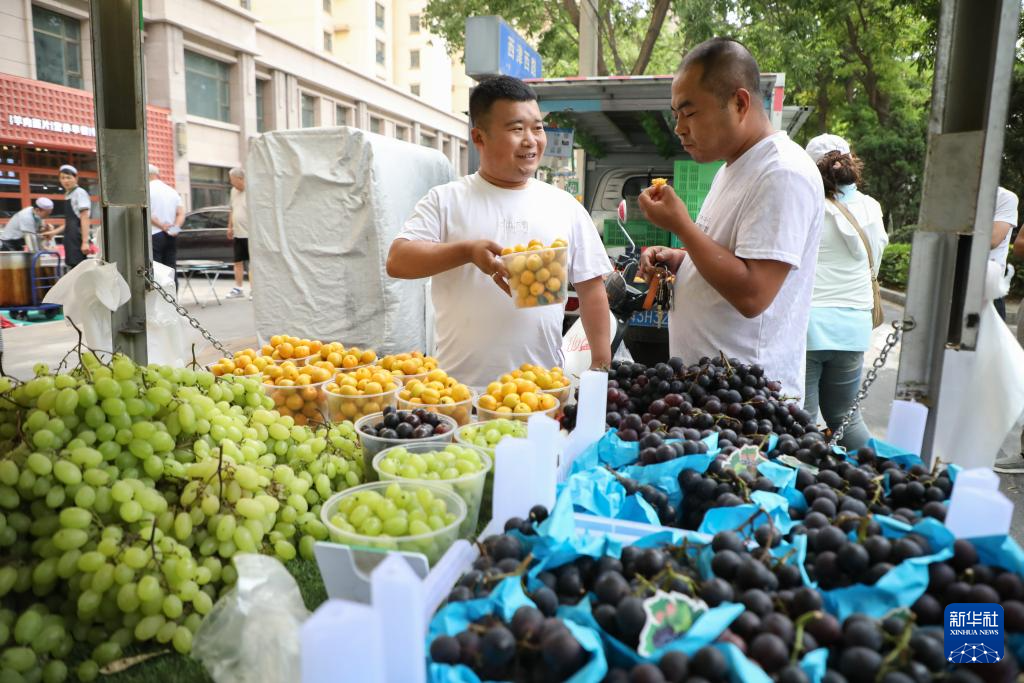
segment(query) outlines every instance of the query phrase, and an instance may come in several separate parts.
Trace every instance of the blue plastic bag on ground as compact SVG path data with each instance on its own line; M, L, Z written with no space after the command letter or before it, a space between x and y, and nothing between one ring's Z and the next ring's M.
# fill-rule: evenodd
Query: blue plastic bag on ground
M509 622L517 609L523 605L535 606L523 591L518 577L509 577L498 584L488 597L469 601L451 603L440 610L431 622L427 637L427 650L434 639L441 635L453 636L465 630L471 623L491 614L498 616L505 622ZM592 629L576 622L566 621L566 626L590 657L588 663L567 680L571 683L590 683L601 680L607 672L607 662L605 658L600 636ZM463 665L449 665L434 663L428 659L428 680L432 683L480 683L480 679L470 668Z

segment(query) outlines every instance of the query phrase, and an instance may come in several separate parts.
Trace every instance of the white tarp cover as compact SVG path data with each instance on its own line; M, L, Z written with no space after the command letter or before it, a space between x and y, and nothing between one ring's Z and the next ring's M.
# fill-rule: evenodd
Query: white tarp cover
M249 213L249 241L254 277L253 298L257 332L261 342L278 333L376 349L381 354L431 349L433 325L426 280L394 280L386 274L385 265L389 246L418 201L434 186L454 179L451 163L439 151L346 127L271 131L252 141L246 165L246 191Z

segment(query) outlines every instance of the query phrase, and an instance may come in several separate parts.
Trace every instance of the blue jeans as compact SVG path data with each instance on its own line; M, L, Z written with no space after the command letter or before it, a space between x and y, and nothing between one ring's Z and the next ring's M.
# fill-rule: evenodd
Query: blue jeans
M804 408L816 419L819 408L827 426L835 431L854 402L860 387L864 352L846 351L807 351L806 366ZM867 444L871 436L858 409L845 429L840 445L852 452Z

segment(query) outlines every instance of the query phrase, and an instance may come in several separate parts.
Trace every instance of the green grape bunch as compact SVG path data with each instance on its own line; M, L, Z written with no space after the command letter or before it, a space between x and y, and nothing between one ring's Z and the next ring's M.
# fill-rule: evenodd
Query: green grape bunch
M73 675L84 682L97 679L101 668L138 643L155 643L188 655L201 620L238 577L231 559L238 553L265 553L286 562L300 556L312 560L314 543L329 536L320 518L320 506L334 493L364 482L363 459L352 423L313 427L296 425L291 417L280 415L256 379L228 376L216 378L207 371L158 365L141 366L118 354L105 364L94 353L82 353L79 368L57 373L38 363L34 378L23 383L0 375L0 681L62 681ZM76 644L85 644L91 656L72 667L68 658Z

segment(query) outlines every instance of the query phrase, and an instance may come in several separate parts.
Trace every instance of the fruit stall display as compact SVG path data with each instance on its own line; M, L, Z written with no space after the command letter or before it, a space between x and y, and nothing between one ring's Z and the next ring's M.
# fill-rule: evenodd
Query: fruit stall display
M687 366L676 358L652 367L616 361L608 372L606 436L576 459L552 511L537 505L525 519L497 520L505 532L478 540L480 555L458 580L429 626L429 680L882 682L1013 680L1024 639L1024 552L1010 539L955 540L942 524L957 471L928 468L913 456L866 448L852 455L832 449L807 413L790 402L760 367L718 357ZM439 410L466 402L468 389L421 352L379 358L369 350L280 335L258 352L247 348L204 369L140 366L119 355L106 362L81 348L74 370L39 368L27 383L0 376L0 681L95 680L105 666L134 653L161 648L188 655L202 619L238 578L231 560L237 553L260 552L287 562L312 556L313 543L321 540L424 552L433 564L457 537L472 537L489 512L484 483L492 477L494 449L505 438L527 436L525 416L558 413L563 431L576 427L569 380L559 370L524 366L501 376L477 399L478 421ZM947 662L942 645L942 608L952 602L998 602L1004 606L1008 653L1000 662L981 666ZM574 511L651 525L652 533L626 543L574 535Z

